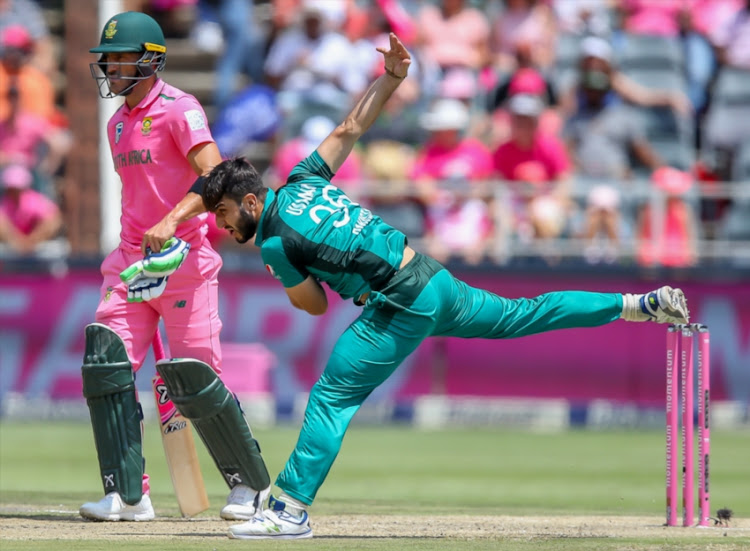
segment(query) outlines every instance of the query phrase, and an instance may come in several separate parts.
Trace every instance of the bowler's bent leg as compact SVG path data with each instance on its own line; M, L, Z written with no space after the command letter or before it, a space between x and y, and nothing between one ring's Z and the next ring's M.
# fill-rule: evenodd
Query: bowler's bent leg
M431 331L434 325L433 310L414 308L409 312L395 312L368 307L356 321L345 331L336 344L323 374L311 390L298 442L285 467L276 480L276 485L290 496L307 505L312 504L318 490L323 483L340 449L344 435L353 416L373 390L388 378L402 362L423 340Z

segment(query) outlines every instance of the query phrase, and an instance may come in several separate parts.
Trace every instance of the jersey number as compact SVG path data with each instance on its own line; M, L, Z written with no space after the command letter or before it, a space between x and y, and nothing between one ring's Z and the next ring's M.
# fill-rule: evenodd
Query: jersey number
M343 194L336 198L332 198L328 193L338 189L332 185L328 185L323 188L322 193L323 197L330 205L316 205L310 209L309 214L313 221L317 224L321 223L320 211L324 211L329 214L338 213L344 214L342 218L333 222L333 226L337 228L347 225L350 221L349 206L356 205L347 196Z

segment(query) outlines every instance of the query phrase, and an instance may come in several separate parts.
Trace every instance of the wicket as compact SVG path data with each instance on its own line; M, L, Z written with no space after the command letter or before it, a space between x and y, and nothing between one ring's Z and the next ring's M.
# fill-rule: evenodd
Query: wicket
M682 484L683 526L692 526L694 522L694 349L697 338L698 420L699 487L698 491L699 513L698 526L710 526L709 468L710 440L709 408L710 402L710 336L707 326L700 324L685 325L670 325L667 335L666 385L666 480L667 526L678 526L678 476L677 472L679 419L678 408L679 402L682 421ZM676 371L677 364L680 370L679 385L681 392L678 400L678 377Z

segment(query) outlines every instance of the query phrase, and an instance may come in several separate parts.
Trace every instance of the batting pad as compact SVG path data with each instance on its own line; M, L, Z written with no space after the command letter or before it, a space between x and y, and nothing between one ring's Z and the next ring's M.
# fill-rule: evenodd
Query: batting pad
M137 504L142 499L142 477L144 469L140 424L142 416L136 396L133 371L122 339L107 326L96 323L85 326L86 343L82 371L83 393L89 408L105 495L115 490L120 494L124 502L131 505Z
M239 483L258 491L270 486L270 477L261 455L261 451L236 400L210 366L198 360L190 359L172 359L157 362L156 369L163 379L169 395L176 407L184 417L190 419L228 485L231 489Z

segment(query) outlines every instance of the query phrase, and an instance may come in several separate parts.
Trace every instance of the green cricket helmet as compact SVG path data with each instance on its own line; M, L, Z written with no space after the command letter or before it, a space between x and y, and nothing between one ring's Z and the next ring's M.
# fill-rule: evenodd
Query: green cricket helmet
M106 98L117 96L127 96L139 81L150 78L155 72L163 70L166 62L166 43L162 29L153 18L143 13L130 11L118 14L109 19L102 32L99 45L91 49L90 52L102 54L98 61L90 64L92 76L98 83L100 96ZM140 59L133 62L108 62L108 55L116 53L141 53ZM112 92L110 78L133 81L130 85L118 92ZM121 74L124 66L137 66L136 74L125 76Z

